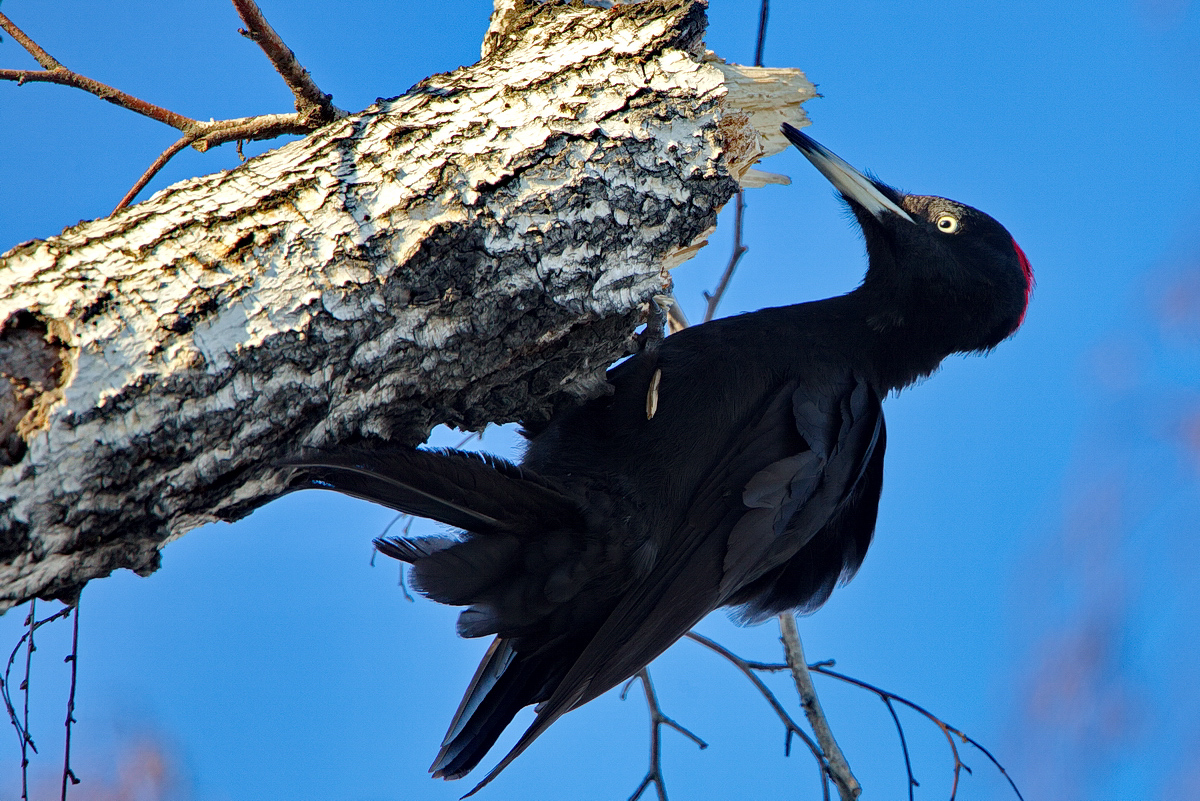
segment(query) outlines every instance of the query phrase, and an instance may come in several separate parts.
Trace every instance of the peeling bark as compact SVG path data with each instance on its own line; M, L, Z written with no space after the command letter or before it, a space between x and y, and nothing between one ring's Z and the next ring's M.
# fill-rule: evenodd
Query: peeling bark
M703 51L704 3L664 0L601 9L578 4L516 2L494 16L480 63L442 75L231 170L182 182L114 216L70 227L57 237L24 243L0 257L0 610L36 596L70 598L87 581L121 567L152 573L164 543L207 521L236 519L284 490L272 463L300 448L379 438L418 444L437 423L477 429L486 423L544 418L561 405L603 390L603 369L626 352L650 297L670 288L669 268L695 254L740 182L757 186L773 177L750 169L755 160L784 146L777 123L805 124L799 104L815 94L800 72L728 66Z

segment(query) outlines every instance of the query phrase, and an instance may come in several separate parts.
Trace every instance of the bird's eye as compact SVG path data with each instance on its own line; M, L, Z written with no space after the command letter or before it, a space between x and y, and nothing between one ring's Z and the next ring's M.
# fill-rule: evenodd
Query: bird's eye
M940 232L951 234L958 231L960 223L957 217L948 213L943 213L937 217L935 223Z

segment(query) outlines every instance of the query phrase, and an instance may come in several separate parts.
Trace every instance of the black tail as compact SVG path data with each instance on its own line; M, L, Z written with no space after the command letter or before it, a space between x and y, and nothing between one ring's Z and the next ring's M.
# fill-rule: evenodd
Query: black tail
M454 717L440 751L430 769L436 777L461 778L478 764L519 710L549 696L577 654L577 649L546 648L548 638L523 636L555 608L544 590L555 561L542 554L548 534L574 542L586 528L579 503L533 472L488 455L456 451L396 450L335 455L317 452L312 458L294 460L283 465L297 470L289 486L331 489L466 530L465 536L375 539L379 552L413 565L410 578L413 587L434 601L467 608L459 616L458 632L465 637L499 634L482 661ZM565 632L555 632L550 639L561 639Z
M433 451L398 449L381 452L366 451L344 455L318 454L316 458L286 463L297 471L290 486L330 489L380 503L409 514L430 518L468 531L466 537L392 538L375 542L382 553L412 564L412 586L436 602L468 607L459 618L460 635L512 634L548 613L547 602L530 604L540 593L523 592L526 582L546 583L547 577L529 569L525 547L552 532L582 532L585 528L580 505L536 474L493 456L453 450Z

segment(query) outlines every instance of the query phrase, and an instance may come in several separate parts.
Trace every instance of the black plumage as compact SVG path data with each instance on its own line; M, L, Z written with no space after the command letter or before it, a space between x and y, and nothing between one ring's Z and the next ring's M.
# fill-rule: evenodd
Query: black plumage
M931 372L951 352L987 351L1018 329L1033 282L1029 263L1004 227L980 211L943 198L907 195L859 173L799 131L784 125L785 135L838 187L863 230L870 265L861 286L844 296L717 320L675 333L608 371L613 393L560 413L530 436L520 467L493 457L450 451L360 451L296 461L294 485L334 489L463 529L461 536L376 541L381 552L412 564L412 586L435 601L465 607L457 626L462 636L497 635L468 689L432 768L435 776L457 779L473 769L521 707L537 703L537 718L508 755L480 783L486 784L562 714L596 697L636 673L710 612L727 605L744 621L757 621L787 610L813 610L858 569L871 541L881 489L886 436L880 399Z

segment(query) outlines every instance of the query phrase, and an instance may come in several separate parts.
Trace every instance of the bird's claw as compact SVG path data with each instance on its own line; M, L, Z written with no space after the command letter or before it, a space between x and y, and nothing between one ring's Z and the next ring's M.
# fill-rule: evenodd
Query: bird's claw
M674 300L670 295L655 294L648 306L648 315L645 330L637 336L640 351L650 351L656 349L665 337L665 329L668 311L674 304Z

